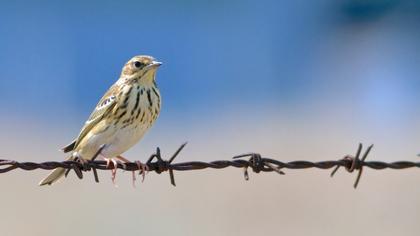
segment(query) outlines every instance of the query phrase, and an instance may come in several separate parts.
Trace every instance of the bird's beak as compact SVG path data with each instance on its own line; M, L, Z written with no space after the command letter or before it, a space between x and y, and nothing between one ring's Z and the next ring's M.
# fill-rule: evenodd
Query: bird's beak
M163 64L161 63L163 62L155 61L151 64L154 66L158 67Z
M158 66L162 65L162 63L158 61L154 61L146 67L146 69L150 69L160 67Z

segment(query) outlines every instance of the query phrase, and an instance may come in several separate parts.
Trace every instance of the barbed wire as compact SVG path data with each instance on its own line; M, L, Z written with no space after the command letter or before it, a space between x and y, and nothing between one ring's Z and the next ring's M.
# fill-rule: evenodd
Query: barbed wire
M361 156L363 145L359 144L358 148L355 155L347 155L343 158L339 160L334 160L314 162L308 161L296 161L284 162L274 159L263 157L257 153L250 153L234 156L232 160L220 160L208 162L196 161L172 163L186 145L184 142L168 160L164 160L161 155L160 148L157 148L156 153L152 154L146 163L148 167L149 171L153 171L159 174L168 171L171 183L175 187L174 171L181 171L200 170L209 168L214 169L221 169L229 167L243 168L245 180L249 180L248 168L256 173L267 172L275 172L281 175L285 174L281 169L306 169L310 168L327 169L334 168L330 175L332 178L341 166L350 173L357 171L356 179L353 186L357 189L364 167L368 167L375 170L394 169L420 168L420 162L400 161L390 163L378 161L365 161L373 146L369 146ZM113 165L109 166L106 161L95 160L103 148L102 146L91 161L79 162L81 161L65 161L59 162L55 161L38 163L30 162L19 162L12 160L8 160L0 159L0 173L5 173L13 170L20 169L28 171L38 169L52 170L59 167L67 169L66 177L70 170L74 170L77 176L81 179L83 178L83 172L92 171L96 182L100 182L96 170L105 170L114 169ZM117 163L116 168L122 169L128 171L141 171L137 162L129 162L127 163Z

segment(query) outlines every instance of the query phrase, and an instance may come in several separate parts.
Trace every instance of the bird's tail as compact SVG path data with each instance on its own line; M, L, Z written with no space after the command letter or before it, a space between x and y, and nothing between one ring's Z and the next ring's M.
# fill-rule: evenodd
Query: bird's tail
M49 175L39 182L39 186L48 185L50 185L54 183L60 179L60 178L64 176L66 170L63 168L57 168L53 170ZM70 157L66 160L71 160L74 158Z

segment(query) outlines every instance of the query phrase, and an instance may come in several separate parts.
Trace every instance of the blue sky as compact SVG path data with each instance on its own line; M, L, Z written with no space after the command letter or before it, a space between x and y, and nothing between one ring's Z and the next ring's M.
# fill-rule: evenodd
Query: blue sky
M333 1L263 1L257 4L253 1L185 1L83 1L61 2L45 1L39 2L3 1L0 8L0 97L2 106L19 116L28 111L35 117L55 119L63 114L86 117L101 96L117 78L125 61L137 54L151 54L165 63L158 75L158 83L163 94L164 112L171 114L181 113L194 114L201 112L214 113L222 109L244 111L251 109L262 110L266 109L287 113L290 109L313 110L332 105L338 109L351 103L353 108L373 112L373 116L393 115L395 108L407 116L417 111L418 87L418 42L420 35L418 28L414 23L418 17L417 8L408 8L405 1L365 1L364 5L355 1L344 1L340 4Z

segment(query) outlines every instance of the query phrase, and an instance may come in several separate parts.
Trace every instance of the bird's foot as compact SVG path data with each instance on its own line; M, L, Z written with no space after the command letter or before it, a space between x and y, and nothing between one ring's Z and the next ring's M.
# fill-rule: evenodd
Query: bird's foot
M122 165L125 170L125 163L129 162L129 160L121 156L116 156L118 157L111 158L107 158L103 157L103 158L106 162L106 167L111 170L112 175L111 177L112 181L116 186L116 182L115 182L118 165L118 164ZM142 182L144 182L145 176L149 171L149 169L148 165L139 161L135 161L136 164L139 170L139 175L142 175ZM135 171L132 171L132 182L134 188L135 186L136 176Z
M113 158L107 158L103 157L103 158L106 162L106 166L108 169L112 168L111 171L111 179L114 185L117 186L115 181L116 179L116 175L118 167L118 164L123 165L121 166L125 167L125 164L126 160L123 160L117 157Z
M148 165L139 161L135 161L136 165L137 164L139 171L139 175L142 175L142 182L144 182L145 176L149 171L149 169ZM135 172L133 170L133 185L135 180L136 180L135 176Z

